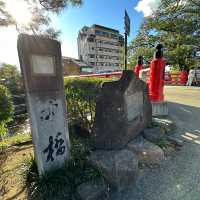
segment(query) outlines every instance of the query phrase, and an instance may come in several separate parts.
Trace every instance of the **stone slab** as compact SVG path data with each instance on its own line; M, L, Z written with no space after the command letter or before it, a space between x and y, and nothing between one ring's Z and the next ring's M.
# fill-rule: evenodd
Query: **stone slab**
M172 133L176 130L176 126L173 121L167 118L158 118L154 117L152 121L153 121L153 123L163 128L166 132L167 133L171 134Z
M167 102L152 102L152 116L167 116L168 114L168 107Z
M38 170L41 175L51 170L62 167L69 157L69 141L68 128L66 120L66 102L64 94L64 88L61 57L61 47L59 42L54 40L37 36L33 36L24 34L20 34L18 38L18 51L21 69L23 77L27 99L28 109L31 125L31 129L34 146L35 154Z
M115 187L120 190L120 189L126 187L127 189L130 185L132 187L136 180L138 173L138 161L136 155L132 152L126 149L122 150L118 150L114 151L114 150L111 151L99 150L92 152L89 158L89 162L94 166L98 168L102 171L103 175L107 181L111 186Z
M166 139L166 136L164 130L159 127L155 127L153 128L148 128L143 131L143 134L144 138L151 142L155 143L159 143L161 140Z
M164 153L162 149L158 146L146 140L141 136L138 136L138 137L131 141L127 146L128 150L129 150L135 153L137 156L140 164L150 165L159 164L165 159Z
M99 95L97 98L96 107L96 113L94 125L93 130L93 135L94 147L97 149L106 149L110 150L115 149L121 149L131 140L143 131L144 128L148 126L152 119L152 111L151 104L148 97L148 91L146 83L140 80L134 75L133 71L124 71L122 76L119 81L109 82L105 82L103 85Z
M78 195L80 196L80 200L108 200L109 198L109 188L107 184L102 180L94 180L96 181L91 181L84 183L78 186L77 191Z

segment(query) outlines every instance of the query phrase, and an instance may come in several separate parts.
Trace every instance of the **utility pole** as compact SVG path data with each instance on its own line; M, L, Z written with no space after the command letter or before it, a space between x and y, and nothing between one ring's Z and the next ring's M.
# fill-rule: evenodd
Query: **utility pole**
M125 31L124 35L125 33L125 40L124 47L125 51L124 60L125 70L127 70L127 37L129 36L130 32L130 19L126 10L125 11L125 15L124 20L125 28L124 26Z
M125 56L124 54L124 60L125 70L127 70L127 34L125 31L125 41L124 45L125 53L124 52Z

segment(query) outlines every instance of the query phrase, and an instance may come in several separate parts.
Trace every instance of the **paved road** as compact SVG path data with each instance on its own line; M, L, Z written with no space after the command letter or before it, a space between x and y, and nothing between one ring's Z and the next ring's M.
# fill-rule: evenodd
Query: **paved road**
M120 197L116 198L122 200L191 200L200 200L200 88L183 87L167 86L165 89L166 98L169 103L169 114L171 118L175 121L179 129L176 135L184 140L184 147L169 159L164 161L161 166L153 169L149 169L144 172L143 176L138 180L137 185L131 192L127 192Z
M178 87L172 86L168 86L166 87L165 88L165 97L166 99L169 103L169 111L170 117L174 119L180 129L185 129L183 130L191 131L200 130L200 88L198 87L186 87L176 86Z

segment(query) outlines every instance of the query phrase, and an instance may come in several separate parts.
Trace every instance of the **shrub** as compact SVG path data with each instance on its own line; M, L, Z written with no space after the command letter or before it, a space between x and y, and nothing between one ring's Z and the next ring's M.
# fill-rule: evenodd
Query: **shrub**
M12 116L14 109L11 96L10 93L6 87L2 85L0 85L0 139L3 136L7 133L6 124L7 123L12 120Z
M85 143L76 137L74 135L71 139L71 156L70 160L66 164L66 165L59 169L47 173L41 177L39 177L35 160L33 156L26 158L22 166L22 173L26 186L28 187L29 199L45 200L46 199L51 200L56 199L54 200L65 199L74 200L79 199L76 193L76 189L80 184L91 180L95 181L98 178L103 178L99 170L93 167L88 163L87 158L90 152L89 146Z
M79 124L81 127L91 131L94 122L95 114L96 102L96 98L99 93L101 89L102 84L107 81L111 81L114 79L102 78L65 78L65 91L67 102L68 115L70 119L70 121L74 124Z

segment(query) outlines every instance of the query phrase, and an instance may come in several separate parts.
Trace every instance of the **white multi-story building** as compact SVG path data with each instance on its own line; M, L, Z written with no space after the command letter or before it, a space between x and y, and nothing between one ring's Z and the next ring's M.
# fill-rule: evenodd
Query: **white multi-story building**
M78 51L79 59L94 67L96 72L97 71L112 70L110 71L120 70L120 51L123 46L124 41L123 37L119 32L118 30L113 29L98 25L94 24L96 25L94 25L90 27L84 27L79 31L78 38Z

